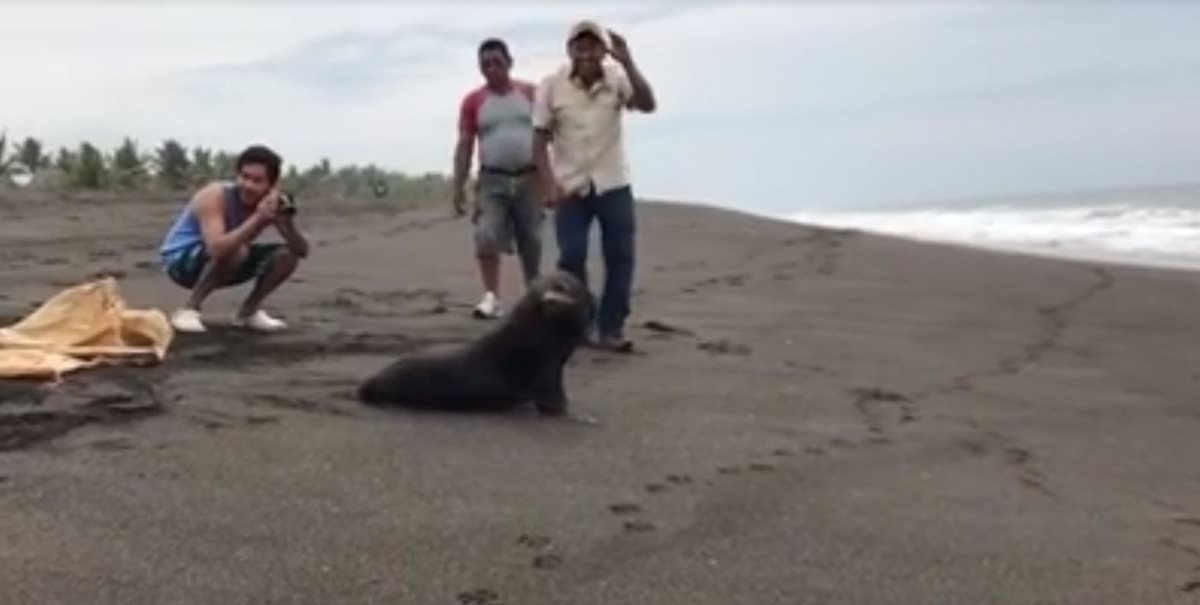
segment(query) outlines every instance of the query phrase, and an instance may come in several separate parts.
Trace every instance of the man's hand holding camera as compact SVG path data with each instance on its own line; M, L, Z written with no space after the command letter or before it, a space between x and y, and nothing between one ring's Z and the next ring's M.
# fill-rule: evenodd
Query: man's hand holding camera
M299 258L306 258L310 249L305 237L301 234L294 221L294 217L298 211L294 195L273 188L259 204L255 212L255 217L262 225L273 224L284 239L290 252Z
M279 192L277 198L277 213L279 217L284 217L289 220L296 214L298 209L296 203L295 196L287 192Z
M256 206L252 219L262 227L275 223L279 213L279 192L275 189L271 189L259 202Z

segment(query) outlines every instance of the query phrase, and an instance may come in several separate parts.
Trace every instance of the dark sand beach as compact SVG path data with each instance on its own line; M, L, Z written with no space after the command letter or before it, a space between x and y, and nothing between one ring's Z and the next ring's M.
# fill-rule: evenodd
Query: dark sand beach
M252 336L217 326L207 335L179 334L162 366L80 371L51 392L28 384L0 383L0 603L9 604L650 604L1164 604L1200 602L1200 274L1000 254L771 221L712 208L650 202L639 205L639 261L630 334L641 349L635 356L581 350L568 367L567 384L576 409L599 419L595 426L543 420L525 410L501 417L392 413L362 407L352 399L357 381L401 354L468 341L492 325L468 316L478 293L467 224L436 203L403 210L385 202L326 202L301 210L315 253L268 306L293 324L285 334ZM155 247L177 207L170 199L72 199L0 192L0 315L10 324L53 293L103 272L114 273L131 306L170 309L182 299L158 270ZM223 324L246 291L219 292L206 308L210 321ZM517 295L516 263L505 260L505 295ZM546 268L556 257L551 224L546 224ZM602 274L595 245L593 283Z

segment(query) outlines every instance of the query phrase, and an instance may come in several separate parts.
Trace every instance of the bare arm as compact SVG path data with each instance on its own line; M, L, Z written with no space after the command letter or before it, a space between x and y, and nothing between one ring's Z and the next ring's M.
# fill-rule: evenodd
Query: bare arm
M631 58L624 66L632 91L627 107L647 113L653 113L656 109L656 99L650 85Z
M199 222L207 254L214 259L220 260L231 258L241 248L257 237L270 221L263 213L255 212L236 228L226 232L223 209L223 192L220 186L214 184L201 189L194 197L192 203Z
M550 162L548 145L553 136L554 120L551 98L552 78L548 77L541 81L534 91L532 114L532 123L534 128L533 143L533 157L539 185L545 206L552 208L561 200L564 195L554 176Z
M474 136L468 133L460 131L455 148L454 161L453 184L454 199L456 204L460 202L464 195L464 189L474 151Z
M610 54L625 70L630 87L629 98L626 103L627 107L649 113L656 110L656 100L652 88L634 61L626 39L616 32L609 30L611 45Z
M296 224L293 216L280 214L275 221L276 228L284 239L290 253L294 256L301 259L306 258L310 252L310 246L307 238Z
M546 129L538 128L534 130L533 143L533 156L539 184L546 207L552 207L558 202L562 195L553 174L549 160L548 144L550 135Z
M460 215L464 213L465 195L464 189L470 170L474 149L476 132L476 112L478 108L478 97L474 92L465 96L460 105L458 123L458 133L455 148L452 187L453 185L452 200L456 213Z

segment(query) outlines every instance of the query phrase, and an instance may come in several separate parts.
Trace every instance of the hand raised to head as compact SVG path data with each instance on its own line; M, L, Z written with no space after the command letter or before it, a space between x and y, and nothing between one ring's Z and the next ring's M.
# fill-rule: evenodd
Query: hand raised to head
M628 65L632 60L631 54L626 39L615 31L611 29L607 31L610 41L609 54L619 63L623 65Z

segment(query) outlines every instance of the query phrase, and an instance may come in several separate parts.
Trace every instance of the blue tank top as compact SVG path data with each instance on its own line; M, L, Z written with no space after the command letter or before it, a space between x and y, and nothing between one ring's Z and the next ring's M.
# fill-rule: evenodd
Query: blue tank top
M161 256L167 256L196 244L203 242L203 235L198 221L189 201L180 213L168 231L159 250ZM224 219L226 231L233 229L242 223L244 207L233 183L223 183Z

